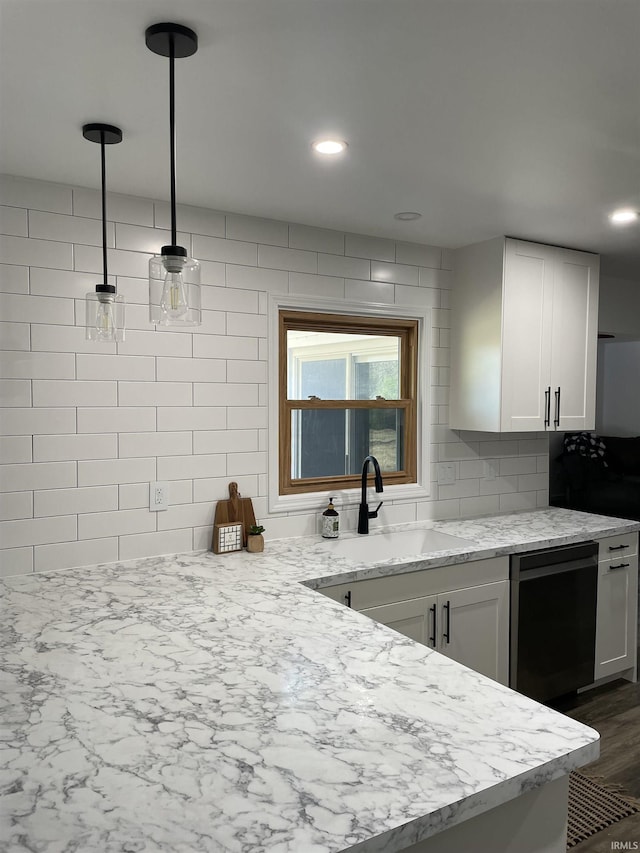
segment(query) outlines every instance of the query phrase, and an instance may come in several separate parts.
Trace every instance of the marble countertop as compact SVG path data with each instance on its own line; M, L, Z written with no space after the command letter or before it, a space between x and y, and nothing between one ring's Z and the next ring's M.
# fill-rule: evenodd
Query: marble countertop
M363 574L353 562L318 549L317 538L267 542L265 554L193 554L11 578L2 583L2 741L0 818L6 851L57 851L268 853L392 853L500 804L598 757L598 733L498 684L338 604L309 588ZM404 565L430 566L640 529L638 524L558 509L432 525L435 529L474 540L475 546L425 555ZM398 562L390 560L385 573L400 571ZM385 574L382 564L365 571Z

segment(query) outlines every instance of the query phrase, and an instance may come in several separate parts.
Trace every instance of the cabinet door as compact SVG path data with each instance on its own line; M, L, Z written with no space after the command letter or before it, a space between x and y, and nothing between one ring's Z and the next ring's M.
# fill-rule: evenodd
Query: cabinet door
M472 669L506 685L508 684L509 626L509 581L502 581L470 588L452 591L438 596L439 614L438 635L439 641L438 650Z
M551 383L551 337L554 249L547 246L508 239L505 243L502 332L502 380L501 425L503 431L545 431L546 395Z
M636 662L636 610L638 566L637 556L623 557L601 562L599 566L596 632L596 647L595 680L635 667Z
M595 428L595 403L599 269L599 258L595 255L567 250L558 249L556 265L554 271L552 337L551 346L552 426L561 431L586 430ZM560 389L559 401L556 393Z
M433 648L436 644L436 630L437 596L428 596L365 609L360 612L377 621L390 627L413 640Z

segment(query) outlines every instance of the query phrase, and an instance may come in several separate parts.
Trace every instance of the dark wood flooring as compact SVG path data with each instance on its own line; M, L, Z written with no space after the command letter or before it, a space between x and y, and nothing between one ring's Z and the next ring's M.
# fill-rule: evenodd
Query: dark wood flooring
M582 769L588 775L620 787L629 795L640 800L640 683L633 684L620 680L580 695L575 698L556 705L557 709L577 720L596 729L601 734L600 759ZM640 849L640 814L635 814L613 825L573 848L571 853L609 853L617 849L625 849L618 843L627 842L626 849ZM634 841L638 846L634 848Z

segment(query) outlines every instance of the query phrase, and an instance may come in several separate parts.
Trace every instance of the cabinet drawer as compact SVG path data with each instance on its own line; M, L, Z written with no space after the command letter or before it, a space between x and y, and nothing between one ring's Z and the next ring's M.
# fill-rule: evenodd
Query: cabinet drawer
M441 592L505 580L509 578L509 558L505 556L440 567L350 583L342 584L320 589L322 593L335 600L359 610L436 594Z
M631 556L638 553L638 532L633 532L599 540L599 561L615 559L621 556Z
M599 567L598 572L599 576L605 575L627 569L632 573L637 572L638 562L638 555L630 555L625 551L621 551L612 559L605 560L599 562Z

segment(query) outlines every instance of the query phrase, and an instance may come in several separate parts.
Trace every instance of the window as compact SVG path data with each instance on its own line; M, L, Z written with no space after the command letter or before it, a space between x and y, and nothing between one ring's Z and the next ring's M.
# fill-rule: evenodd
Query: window
M359 485L363 460L370 453L378 458L386 485L417 483L417 425L418 319L344 315L284 309L278 314L279 380L279 495L353 488Z

